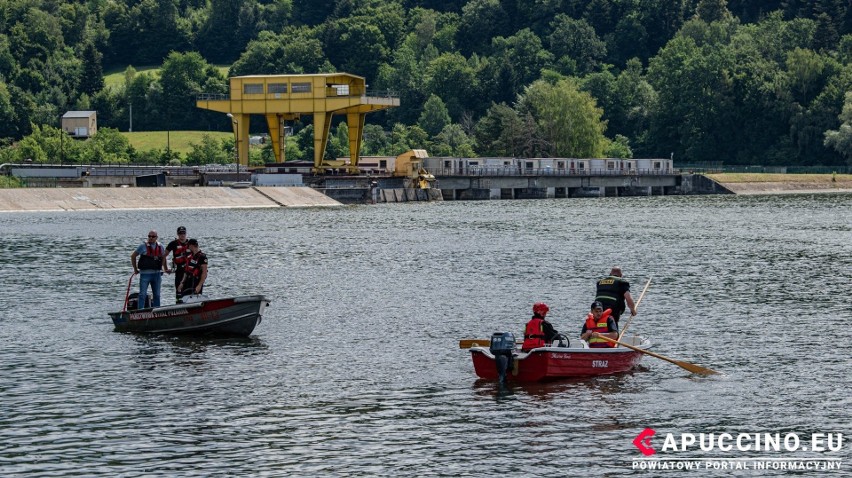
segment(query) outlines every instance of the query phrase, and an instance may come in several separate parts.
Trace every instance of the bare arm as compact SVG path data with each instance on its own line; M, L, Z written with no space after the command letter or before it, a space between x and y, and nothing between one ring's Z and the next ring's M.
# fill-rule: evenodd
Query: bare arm
M134 251L131 255L131 261L134 272L134 273L138 273L139 272L137 264L137 258L138 254L136 250L134 250Z
M632 316L636 316L636 309L634 301L629 291L628 291L624 293L624 297L627 305L630 311Z
M195 291L198 293L206 280L207 274L207 266L208 265L205 264L201 265L201 273L198 284L197 285Z

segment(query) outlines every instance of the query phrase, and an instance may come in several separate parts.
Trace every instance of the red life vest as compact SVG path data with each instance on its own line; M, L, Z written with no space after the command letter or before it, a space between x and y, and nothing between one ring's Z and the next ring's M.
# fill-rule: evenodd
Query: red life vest
M191 253L188 249L188 240L183 243L177 240L177 244L173 252L173 261L176 266L182 266L188 262L191 256Z
M586 320L586 330L603 334L604 333L609 333L608 320L612 313L612 309L607 309L602 314L600 318L596 321L592 313L589 313ZM599 338L589 338L588 342L590 348L596 348L615 347L615 344Z
M165 251L162 245L158 242L153 244L146 242L145 244L146 248L146 252L139 257L137 266L139 270L160 270L162 267L162 260L165 255Z
M545 337L542 326L543 320L542 318L534 316L526 325L523 344L522 345L522 350L528 350L539 347L545 346Z
M200 250L195 254L190 254L187 262L185 268L185 274L186 274L194 278L199 278L201 274L201 268L198 262L199 260L199 256L204 253Z

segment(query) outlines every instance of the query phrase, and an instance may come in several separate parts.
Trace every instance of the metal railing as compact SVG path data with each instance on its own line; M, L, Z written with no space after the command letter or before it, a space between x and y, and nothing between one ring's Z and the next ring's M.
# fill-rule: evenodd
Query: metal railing
M399 93L391 90L375 90L356 88L341 91L340 88L327 87L326 90L326 97L367 97L390 98L399 98ZM231 98L230 94L216 93L198 93L196 96L196 101L229 101ZM262 93L256 94L269 99L280 99L286 95L287 96L294 94L299 95L311 92L292 92L288 93Z
M225 101L230 100L230 94L212 93L197 93L196 96L196 101L216 101L223 100Z
M500 167L486 167L448 168L424 168L428 172L435 176L547 176L570 177L611 176L654 176L679 174L677 170L648 169L614 170L606 169L576 169L534 168Z

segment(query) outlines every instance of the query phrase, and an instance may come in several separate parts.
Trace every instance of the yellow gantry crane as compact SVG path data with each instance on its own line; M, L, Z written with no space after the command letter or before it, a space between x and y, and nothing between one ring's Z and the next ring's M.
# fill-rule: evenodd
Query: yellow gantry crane
M284 122L296 120L302 115L313 115L314 137L314 172L321 173L338 165L322 161L325 151L334 114L345 114L349 132L350 172L356 173L357 169L363 129L366 113L390 108L400 105L398 96L387 94L368 95L365 78L347 73L328 73L322 74L266 75L250 75L229 78L230 95L208 94L199 94L196 100L197 107L229 114L232 121L239 164L248 165L248 153L249 119L252 114L265 116L276 161L281 162L285 161L284 134Z

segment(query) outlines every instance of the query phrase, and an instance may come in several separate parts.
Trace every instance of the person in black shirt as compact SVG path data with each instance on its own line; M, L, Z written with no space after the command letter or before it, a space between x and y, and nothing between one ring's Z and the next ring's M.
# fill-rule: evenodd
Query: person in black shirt
M172 262L174 266L175 279L176 299L177 304L181 302L181 294L180 285L183 279L185 272L185 267L192 253L188 250L187 229L183 226L177 227L177 237L166 246L166 255L172 252ZM168 270L166 272L172 272Z
M618 324L621 315L625 310L625 301L630 310L632 316L636 316L636 310L634 302L630 293L630 283L622 277L622 271L620 267L616 266L611 269L610 275L598 281L596 285L596 295L595 300L601 302L604 309L611 309L614 320Z
M208 260L206 254L200 250L197 240L193 238L188 240L188 247L192 254L186 265L184 277L180 285L180 289L183 296L190 295L197 295L203 293L203 287L208 274Z

